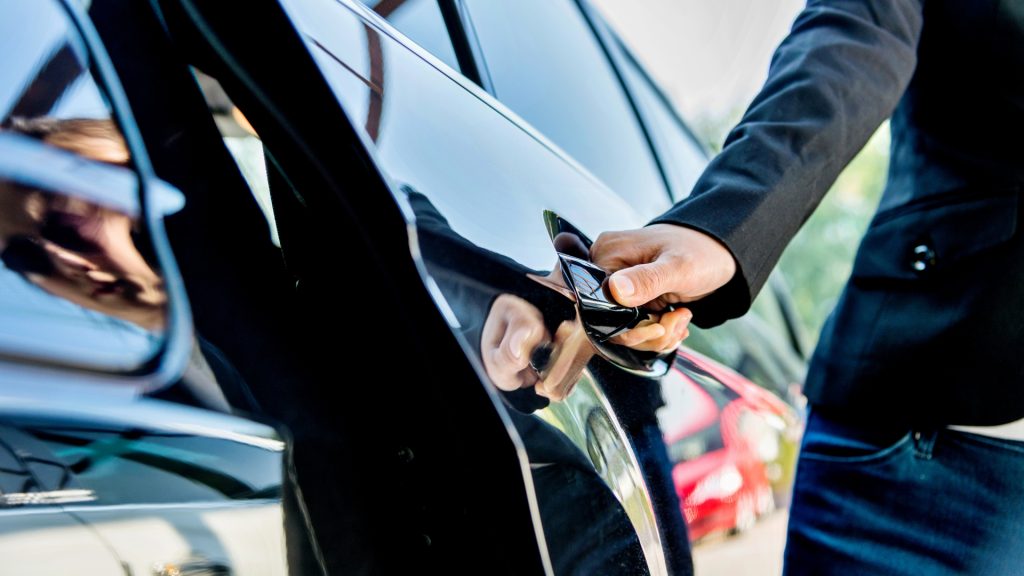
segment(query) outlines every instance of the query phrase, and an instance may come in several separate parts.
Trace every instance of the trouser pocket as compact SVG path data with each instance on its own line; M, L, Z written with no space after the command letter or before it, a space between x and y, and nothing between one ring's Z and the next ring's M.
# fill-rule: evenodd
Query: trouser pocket
M848 424L826 417L812 410L805 430L800 457L807 460L862 464L885 459L913 446L914 435L910 428L897 425L876 425L860 426Z

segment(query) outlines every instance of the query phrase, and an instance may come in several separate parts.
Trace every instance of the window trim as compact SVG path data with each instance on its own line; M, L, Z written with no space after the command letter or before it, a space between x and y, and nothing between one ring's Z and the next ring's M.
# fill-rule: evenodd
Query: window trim
M627 60L637 71L669 113L673 120L694 144L709 160L713 154L684 120L676 107L664 92L660 85L653 79L647 70L620 38L616 35L610 39L615 45L617 54L615 58L617 63L619 58Z
M494 91L490 75L474 25L462 0L437 0L441 12L462 73L465 77L481 87L487 92L493 95Z
M593 8L586 0L573 0L588 24L610 65L619 84L622 88L631 109L639 125L653 157L664 186L664 192L671 206L675 202L668 174L647 122L637 102L635 97L620 68L621 64L615 51L610 47L616 43L620 48L624 48L618 38L607 23ZM638 66L646 77L646 71L638 65Z

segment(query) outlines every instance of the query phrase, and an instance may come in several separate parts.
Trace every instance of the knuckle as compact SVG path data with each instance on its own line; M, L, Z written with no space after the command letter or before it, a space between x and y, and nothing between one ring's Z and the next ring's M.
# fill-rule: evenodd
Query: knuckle
M665 275L661 267L650 266L637 269L637 279L641 289L648 293L654 291L662 285Z
M599 234L597 238L594 242L592 248L593 251L600 251L608 248L612 245L619 234L618 232L610 232L606 231Z

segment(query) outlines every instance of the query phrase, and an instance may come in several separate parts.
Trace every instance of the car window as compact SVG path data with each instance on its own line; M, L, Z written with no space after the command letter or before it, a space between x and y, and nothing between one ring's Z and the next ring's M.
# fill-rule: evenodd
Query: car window
M0 78L0 355L112 371L139 371L158 353L164 341L168 307L163 278L140 218L139 184L125 140L102 89L90 72L88 52L67 16L53 3L9 4L0 25L0 45L7 54Z
M497 98L543 133L634 206L642 216L652 217L667 209L670 203L662 177L642 128L620 81L592 30L575 3L570 0L521 0L514 2L495 2L491 0L467 0L467 5Z
M449 33L437 0L363 0L363 3L388 20L390 24L440 60L456 70L460 70Z
M638 110L643 118L661 161L674 200L678 201L688 196L708 161L707 154L687 130L667 100L632 55L627 53L615 40L614 49L619 56L620 67L625 81L634 97Z

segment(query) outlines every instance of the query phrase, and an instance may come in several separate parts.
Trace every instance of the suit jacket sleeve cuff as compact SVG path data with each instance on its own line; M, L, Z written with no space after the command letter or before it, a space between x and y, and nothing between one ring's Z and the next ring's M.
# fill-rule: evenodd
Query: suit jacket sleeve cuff
M717 231L714 222L710 222L699 213L687 209L684 203L677 206L665 214L653 220L650 224L666 223L694 229L714 238L727 248L736 262L736 272L729 282L711 294L686 306L693 314L692 323L701 328L709 328L717 326L730 319L739 317L747 312L765 279L759 277L753 285L749 279L756 278L745 270L754 268L752 263L745 264L738 255L743 253L731 244L727 235Z

